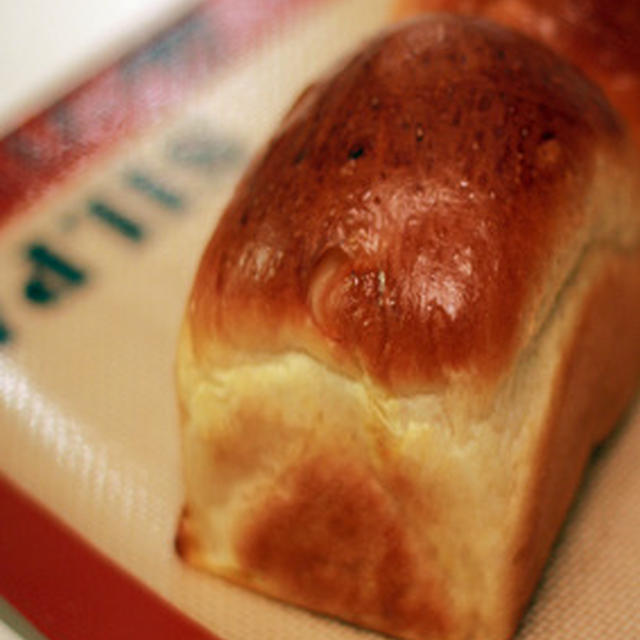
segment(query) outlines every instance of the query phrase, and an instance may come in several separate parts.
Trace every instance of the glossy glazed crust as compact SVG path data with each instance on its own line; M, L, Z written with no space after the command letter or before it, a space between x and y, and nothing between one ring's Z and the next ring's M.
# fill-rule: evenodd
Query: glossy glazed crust
M636 0L498 0L400 0L397 5L397 16L405 17L424 11L441 11L483 16L509 27L516 29L548 45L560 55L577 66L605 91L609 99L628 122L636 142L640 144L640 5Z
M489 381L505 371L518 349L534 334L583 240L580 230L589 228L582 201L593 172L594 151L621 141L618 122L600 92L544 48L490 23L441 17L423 19L377 38L332 76L311 87L298 102L266 150L243 179L206 250L193 289L190 316L196 342L207 345L212 338L238 348L276 350L302 348L356 375L365 372L392 390L406 393L429 384L435 387L460 375Z

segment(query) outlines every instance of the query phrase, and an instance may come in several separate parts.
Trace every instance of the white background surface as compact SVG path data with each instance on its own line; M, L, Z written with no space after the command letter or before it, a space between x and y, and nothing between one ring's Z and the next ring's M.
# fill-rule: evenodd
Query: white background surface
M29 115L37 111L116 58L151 32L167 24L197 2L190 0L0 0L0 135L6 134Z

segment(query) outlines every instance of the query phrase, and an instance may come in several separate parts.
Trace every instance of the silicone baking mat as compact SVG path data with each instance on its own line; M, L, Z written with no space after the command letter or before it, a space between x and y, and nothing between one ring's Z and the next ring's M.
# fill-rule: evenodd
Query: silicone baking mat
M196 263L239 174L305 84L386 23L390 14L389 0L209 0L140 49L126 56L0 142L0 592L50 638L217 638L221 640L355 640L380 636L264 598L183 566L173 553L173 536L182 497L180 454L172 369L178 326ZM541 585L520 631L519 640L640 639L640 418L632 412L594 460Z

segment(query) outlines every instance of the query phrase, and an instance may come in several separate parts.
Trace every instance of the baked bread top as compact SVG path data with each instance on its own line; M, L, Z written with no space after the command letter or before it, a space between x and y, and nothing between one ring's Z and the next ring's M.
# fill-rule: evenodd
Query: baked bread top
M441 15L422 18L384 33L351 59L340 72L314 84L300 97L267 148L245 175L207 247L194 284L189 317L196 355L204 357L214 341L217 359L238 358L241 351L302 350L353 376L367 375L387 389L402 393L433 388L455 379L472 385L493 384L509 367L516 352L540 330L567 278L587 247L598 242L627 242L617 230L626 224L612 215L611 198L625 198L629 179L623 127L600 91L545 47L486 21ZM619 206L620 215L628 217L628 207Z

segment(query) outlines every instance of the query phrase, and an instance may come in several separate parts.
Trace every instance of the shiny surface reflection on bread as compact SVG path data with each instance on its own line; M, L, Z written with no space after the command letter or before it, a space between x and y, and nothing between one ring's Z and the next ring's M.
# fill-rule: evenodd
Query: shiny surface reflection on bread
M608 434L632 396L640 371L640 191L637 155L618 118L599 89L542 45L483 20L437 15L398 25L372 40L338 68L302 93L267 147L246 172L205 251L194 282L178 348L178 388L182 417L186 502L176 541L178 552L189 563L276 598L409 640L504 640L511 636L534 588L593 446Z

